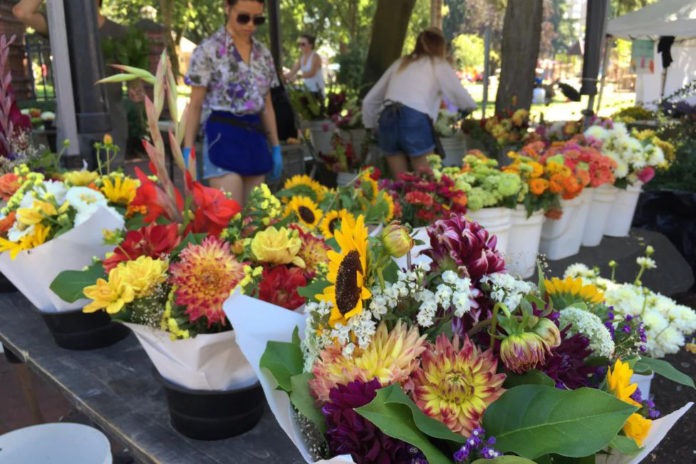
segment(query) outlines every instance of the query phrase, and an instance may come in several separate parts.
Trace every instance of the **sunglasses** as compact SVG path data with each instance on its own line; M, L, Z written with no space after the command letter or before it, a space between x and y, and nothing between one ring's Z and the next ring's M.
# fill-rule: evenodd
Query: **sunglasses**
M236 22L241 25L248 24L251 20L255 26L259 26L265 23L267 17L263 16L255 16L252 18L251 14L243 13L239 13L236 18Z
M301 47L307 46L309 44L305 42L298 42L298 46Z

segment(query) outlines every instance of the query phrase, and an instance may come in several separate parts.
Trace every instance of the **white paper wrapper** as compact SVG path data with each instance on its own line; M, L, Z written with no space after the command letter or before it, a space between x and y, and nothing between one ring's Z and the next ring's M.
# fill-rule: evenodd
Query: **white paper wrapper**
M64 301L50 290L49 286L59 273L66 270L80 270L91 263L93 257L102 258L108 252L113 250L113 245L103 245L103 230L113 230L122 229L124 225L123 217L109 209L99 208L91 218L68 232L35 248L20 252L13 261L7 252L0 254L0 270L41 312L60 312L81 308L90 302L86 298L70 303Z
M253 385L257 380L254 370L244 356L235 340L235 331L231 331L213 334L200 334L193 338L181 340L171 340L168 332L137 324L126 323L132 330L160 374L165 378L188 389L201 390L229 390Z
M675 424L692 406L694 402L690 402L681 408L661 418L654 420L650 431L643 443L643 447L636 455L626 456L619 453L607 455L596 455L595 464L638 464L662 441L669 431Z

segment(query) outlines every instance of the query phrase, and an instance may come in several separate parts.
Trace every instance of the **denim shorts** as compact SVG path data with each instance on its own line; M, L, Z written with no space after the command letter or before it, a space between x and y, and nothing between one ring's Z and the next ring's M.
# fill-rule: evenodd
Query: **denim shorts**
M269 147L265 135L259 131L235 125L231 125L214 118L209 118L206 122L204 130L205 137L203 147L203 179L223 176L229 173L236 173L242 176L250 176L263 175L269 172L273 166ZM217 150L217 155L226 157L226 165L223 167L212 162L210 155L210 150ZM256 115L246 115L238 118L253 124L260 125L260 117Z
M380 148L387 156L399 154L406 154L412 157L417 157L433 153L435 146L432 130L432 125L428 115L400 103L391 103L386 105L379 117L378 126L378 143Z

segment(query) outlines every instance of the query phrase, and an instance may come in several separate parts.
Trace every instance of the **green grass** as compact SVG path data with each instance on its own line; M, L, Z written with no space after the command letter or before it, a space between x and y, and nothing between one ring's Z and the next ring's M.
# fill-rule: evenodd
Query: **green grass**
M582 111L587 108L589 96L583 96L581 102L575 102L567 101L563 95L559 91L549 105L543 105L533 104L530 110L530 115L533 121L538 121L542 113L545 121L560 121L577 120L582 117ZM599 111L599 116L609 117L622 108L634 105L635 96L634 92L616 92L607 90L602 97L602 106ZM483 100L483 84L468 84L464 86L480 106ZM489 85L488 96L488 103L486 107L486 116L491 117L495 111L495 100L497 87ZM473 113L473 119L480 119L483 112L479 109ZM595 100L595 106L598 99L596 95Z

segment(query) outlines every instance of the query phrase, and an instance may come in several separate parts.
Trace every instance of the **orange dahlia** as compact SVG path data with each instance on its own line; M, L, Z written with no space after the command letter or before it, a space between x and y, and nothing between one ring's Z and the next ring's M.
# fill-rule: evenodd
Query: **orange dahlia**
M504 374L496 374L497 360L490 349L482 353L466 336L461 344L457 336L452 342L443 334L437 338L435 345L430 345L422 355L420 368L413 372L412 379L414 384L413 399L423 412L447 425L452 431L466 437L478 426L487 406L500 397L504 391L502 385L506 377Z
M206 318L209 327L216 323L226 324L225 315L221 306L244 276L244 269L243 264L239 263L231 253L229 243L222 241L214 236L207 236L200 245L191 243L179 254L180 261L170 266L171 282L175 289L175 303L186 307L186 312L191 323L203 317Z

